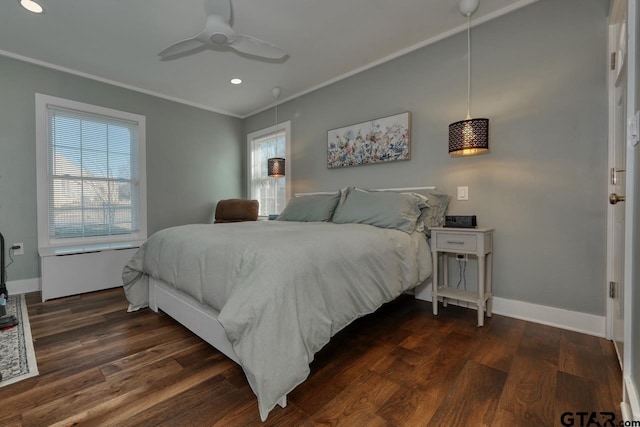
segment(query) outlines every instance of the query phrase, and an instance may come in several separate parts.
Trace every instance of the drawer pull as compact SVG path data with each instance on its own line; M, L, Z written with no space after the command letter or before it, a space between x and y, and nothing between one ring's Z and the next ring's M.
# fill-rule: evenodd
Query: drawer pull
M447 243L450 244L455 244L462 245L466 243L463 241L454 241L448 240Z

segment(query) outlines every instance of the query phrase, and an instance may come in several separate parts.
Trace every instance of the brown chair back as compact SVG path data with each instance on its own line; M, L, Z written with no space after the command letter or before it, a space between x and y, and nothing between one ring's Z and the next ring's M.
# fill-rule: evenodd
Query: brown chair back
M215 219L214 223L242 222L245 221L256 221L258 217L259 205L258 200L238 199L227 199L225 200L221 200L217 203L215 213Z

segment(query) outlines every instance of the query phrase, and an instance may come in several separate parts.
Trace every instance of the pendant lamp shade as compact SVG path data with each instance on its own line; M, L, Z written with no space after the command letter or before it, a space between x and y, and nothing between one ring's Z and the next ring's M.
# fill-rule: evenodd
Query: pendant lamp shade
M485 118L471 118L470 114L471 94L471 39L470 35L471 23L471 16L478 8L479 0L460 0L459 7L461 14L467 17L468 24L467 29L468 60L467 69L467 116L465 120L455 122L449 125L449 140L448 149L450 156L465 156L489 153L489 119Z
M268 158L267 173L269 177L274 177L276 178L285 176L285 159L280 157L274 158Z
M477 118L473 119L469 118L468 119L456 122L449 125L449 154L452 156L461 156L483 154L488 153L489 149L489 119L485 118Z

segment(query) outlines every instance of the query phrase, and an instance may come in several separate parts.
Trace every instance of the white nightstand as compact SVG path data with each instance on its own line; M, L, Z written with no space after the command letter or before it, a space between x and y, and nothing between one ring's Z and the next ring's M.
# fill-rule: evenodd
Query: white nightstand
M447 298L475 303L478 307L478 326L484 326L484 313L486 308L487 317L491 317L492 311L492 290L492 262L493 228L460 228L436 227L431 229L431 245L433 261L433 281L432 302L434 315L438 315L438 298L441 297L445 307ZM463 254L469 254L477 256L478 262L478 292L468 291L448 287L448 253ZM438 274L438 263L440 254L444 256L443 269L443 284L439 285Z

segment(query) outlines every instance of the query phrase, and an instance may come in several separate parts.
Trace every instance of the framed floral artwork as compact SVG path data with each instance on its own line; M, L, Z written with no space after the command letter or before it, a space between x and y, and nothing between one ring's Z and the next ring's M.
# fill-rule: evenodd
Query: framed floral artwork
M328 131L328 169L380 163L410 159L410 135L411 115L410 111L398 114L335 129Z

